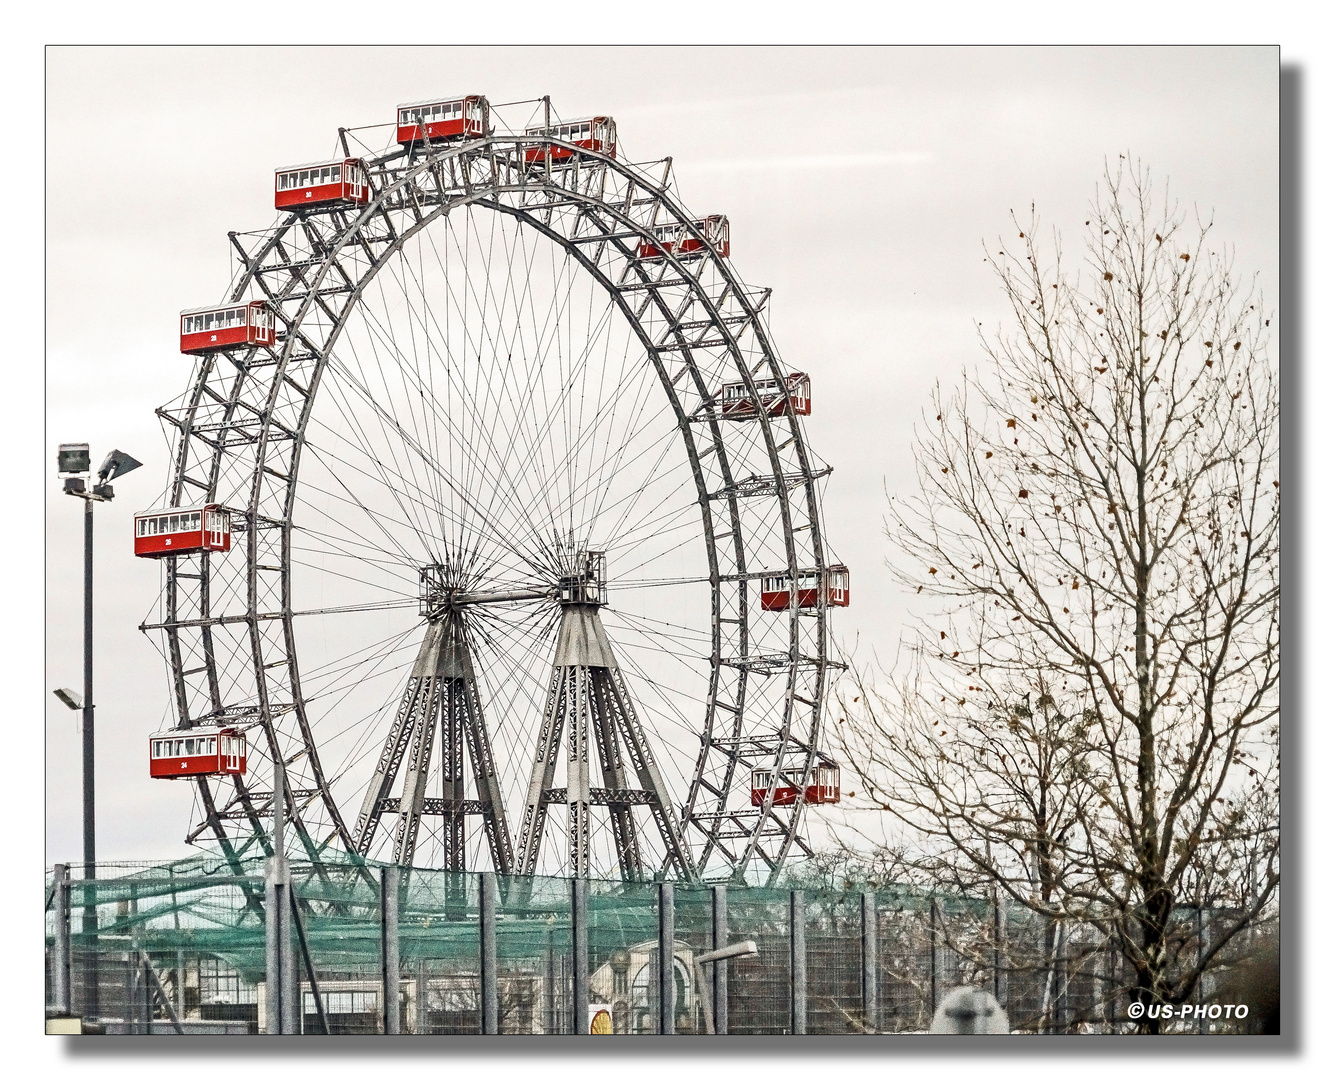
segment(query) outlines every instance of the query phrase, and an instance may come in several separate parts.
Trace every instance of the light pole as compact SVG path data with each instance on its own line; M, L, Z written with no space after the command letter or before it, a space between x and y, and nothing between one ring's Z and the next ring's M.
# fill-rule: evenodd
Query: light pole
M84 686L81 704L83 716L82 750L84 879L94 879L96 875L95 820L95 788L93 670L93 509L96 502L110 501L114 494L110 481L142 465L123 451L114 450L106 457L97 473L98 482L89 489L90 453L88 443L60 444L57 460L57 472L63 479L63 490L67 494L84 500L84 637L83 642ZM94 940L97 928L97 910L94 896L89 895L89 903L84 907L83 930L88 939L88 984L86 990L86 1011L94 1017L99 1011ZM56 693L70 708L76 708L66 696Z
M746 940L694 956L692 961L695 968L742 956L758 956L757 942ZM708 973L697 973L695 980L700 999L703 1015L710 1034L717 1034L712 997L712 988L707 984Z

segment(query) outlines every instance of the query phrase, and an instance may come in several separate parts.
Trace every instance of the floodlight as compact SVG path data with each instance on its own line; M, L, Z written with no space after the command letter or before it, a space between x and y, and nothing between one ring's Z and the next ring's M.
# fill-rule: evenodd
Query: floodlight
M81 695L69 688L61 688L54 691L55 696L65 704L70 710L81 710L83 706L83 701Z
M75 474L88 472L90 468L90 449L88 443L63 443L59 445L57 460L57 472L61 474Z
M141 463L126 453L117 449L111 452L103 462L98 472L99 478L104 482L114 479L141 466Z

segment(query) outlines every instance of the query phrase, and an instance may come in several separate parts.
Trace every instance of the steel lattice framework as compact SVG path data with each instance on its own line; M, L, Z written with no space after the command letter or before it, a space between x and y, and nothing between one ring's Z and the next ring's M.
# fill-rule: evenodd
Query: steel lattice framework
M750 288L708 242L691 255L639 258L641 239L659 246L658 225L694 220L673 193L670 159L636 165L542 135L495 134L475 141L365 154L373 198L363 207L290 212L261 233L229 234L240 265L227 300L265 299L277 316L277 346L228 350L199 357L188 393L158 411L174 438L169 505L216 501L231 509L236 551L165 559L160 609L143 627L162 636L178 726L223 722L249 731L250 774L224 781L196 778L198 811L189 841L213 838L232 861L269 843L272 754L285 759L289 829L311 859L329 846L367 854L389 835L397 861L414 862L420 820L441 817L445 865L465 866L464 814L480 814L489 860L496 869L536 870L539 837L516 840L560 802L573 814L606 806L622 877L659 873L717 880L775 876L795 849L805 850L803 804L751 806L747 769L759 762L803 789L817 755L831 654L825 588L814 605L761 612L757 581L762 574L823 575L828 564L818 494L828 470L810 452L797 415L771 415L753 384L772 379L785 394L787 372L766 329L767 290ZM571 607L554 592L568 571L551 557L513 573L516 516L473 488L494 466L491 451L472 450L461 469L443 460L442 442L500 444L475 415L500 411L472 388L444 406L415 371L433 377L398 322L383 316L377 299L394 279L402 311L421 311L431 291L459 290L456 268L415 284L412 257L441 229L456 243L466 274L523 245L557 253L550 296L571 273L603 297L650 383L637 400L656 402L658 456L685 482L657 499L671 517L634 526L663 553L657 534L688 531L706 607L672 638L648 636L672 580L622 580L603 616L638 620L637 648L614 641L623 670L577 660L552 667L552 645L569 612L598 619L599 606ZM300 672L310 626L402 607L404 593L315 593L344 603L307 607L314 562L329 566L342 549L362 561L363 574L455 578L410 615L409 633L424 629L418 648L398 638L372 655L408 672L359 729L355 747L325 737L340 686L328 674ZM535 661L501 668L505 623L485 618L522 600L538 614L544 699L526 720L485 700ZM427 510L461 537L447 551L395 553L360 526L333 527L335 517L382 523L390 516L354 489L389 491L402 519ZM552 788L548 753L531 745L569 715L564 727L581 743L593 733L603 760L601 789L573 766L565 789ZM563 438L599 463L644 458L640 433L627 450L610 450L618 390L597 390L600 407ZM698 681L686 700L651 681L649 650L666 659L684 642ZM644 731L627 683L669 701L689 739ZM506 745L529 744L529 772L503 774L483 717L497 711ZM532 393L516 380L485 398L520 416L517 433L537 428ZM722 419L720 386L738 380L751 390L757 415L742 424ZM661 474L620 466L620 507L646 503ZM370 339L398 394L382 393L346 356ZM314 411L332 414L334 402L370 451L350 458ZM518 349L475 347L475 372L515 365ZM500 335L500 314L487 309L488 329L451 325L434 340ZM483 297L530 287L518 266L499 282L490 269ZM640 761L681 757L670 804L661 771ZM552 404L536 416L545 428L570 427L571 407ZM507 821L499 787L513 806L530 776L525 823ZM639 845L635 806L662 838L651 854ZM587 841L571 840L570 873L589 873ZM566 155L550 167L526 151L553 145ZM467 745L477 795L465 799L463 745ZM309 525L314 491L336 508ZM577 476L568 505L582 508L590 482ZM354 768L378 761L368 783L350 787ZM465 256L470 236L507 239ZM504 562L476 558L483 544L502 546ZM430 767L441 779L441 797L426 797ZM555 337L559 299L541 317ZM616 474L600 466L591 482L606 487ZM390 789L400 769L410 773L398 799ZM418 494L407 479L418 474L435 494ZM547 551L548 524L528 528ZM351 681L356 694L369 684L366 666ZM384 466L386 444L407 466ZM556 350L538 345L539 373ZM344 815L346 801L361 803L358 819ZM410 422L403 401L428 421Z

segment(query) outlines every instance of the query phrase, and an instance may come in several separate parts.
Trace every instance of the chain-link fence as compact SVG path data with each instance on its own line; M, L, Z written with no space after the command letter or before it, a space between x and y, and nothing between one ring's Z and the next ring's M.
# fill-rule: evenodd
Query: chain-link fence
M81 1016L84 1030L112 1033L369 1033L860 1034L926 1031L945 992L961 985L984 985L1003 1004L1014 1032L1103 1032L1129 1030L1126 964L1094 925L1068 923L980 898L942 896L911 889L775 888L593 881L488 875L349 863L290 863L282 878L265 859L237 863L199 857L167 865L100 864L95 879L64 865L47 872L47 1014ZM1179 912L1183 949L1203 948L1227 923L1230 912ZM1245 1031L1239 1017L1201 1017L1180 1024L1181 1031ZM1196 987L1195 1005L1217 990L1209 977ZM723 960L705 954L750 942ZM1250 935L1238 948L1245 953L1257 945Z

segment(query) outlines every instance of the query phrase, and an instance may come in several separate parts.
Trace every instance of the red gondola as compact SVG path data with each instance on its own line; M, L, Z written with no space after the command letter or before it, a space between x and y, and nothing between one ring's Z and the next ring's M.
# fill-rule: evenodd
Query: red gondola
M766 576L761 579L761 608L766 611L779 611L788 609L791 605L791 589L789 575L783 574ZM849 572L845 565L837 564L826 568L828 606L849 606ZM800 581L798 590L799 606L812 608L817 606L819 601L819 585L817 572L811 571L799 575Z
M726 215L710 215L704 218L687 222L658 224L653 230L658 240L657 245L647 239L640 239L637 249L637 258L641 260L654 260L663 258L667 253L677 258L694 257L705 253L705 240L716 250L717 255L726 258L729 254L729 224Z
M425 140L425 134L429 142L482 138L488 133L488 100L480 95L470 95L459 98L435 99L405 104L398 107L397 140L402 146Z
M361 159L351 158L335 161L309 164L277 170L275 174L275 208L279 210L300 207L355 206L368 203L370 196L366 167Z
M189 507L178 507L145 512L135 516L134 543L134 555L141 557L155 558L206 551L226 552L231 547L231 530L229 512L218 504L210 503Z
M603 116L573 120L547 127L541 126L527 128L524 135L548 137L572 144L577 147L614 158L616 157L616 127L613 118ZM573 150L565 146L548 145L525 147L525 163L555 162L571 158L574 154Z
M232 726L186 729L157 733L149 738L150 777L155 778L183 778L203 776L243 775L246 771L246 737Z
M180 352L187 354L201 354L226 349L257 345L270 346L275 342L275 315L261 300L226 306L191 309L181 312L180 335Z
M832 761L824 761L811 769L810 782L805 789L805 802L811 804L834 804L840 802L840 768ZM751 804L757 806L761 805L767 796L770 788L773 788L773 806L789 806L795 802L797 788L789 780L784 772L780 777L780 786L773 787L773 769L756 769L751 772Z
M790 411L797 415L809 415L811 411L810 380L808 375L801 373L789 373L785 377L788 394L783 396L775 380L759 380L754 383L755 390L770 416L786 416L790 404ZM758 415L753 399L744 382L723 383L721 405L723 418L734 420L754 418Z

